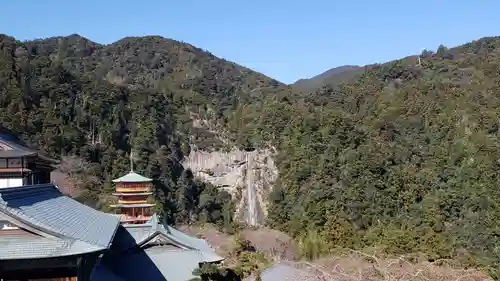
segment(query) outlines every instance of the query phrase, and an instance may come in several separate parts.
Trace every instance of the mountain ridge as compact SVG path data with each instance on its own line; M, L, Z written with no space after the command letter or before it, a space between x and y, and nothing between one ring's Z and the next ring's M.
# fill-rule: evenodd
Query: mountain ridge
M228 193L195 179L191 173L182 167L181 161L193 147L210 151L228 146L242 145L246 142L236 136L224 142L219 140L226 130L215 131L232 117L232 109L242 103L263 99L267 89L282 87L280 83L264 75L224 60L191 45L157 36L128 37L106 45L98 44L78 35L62 36L21 42L12 37L0 34L0 102L4 110L0 114L0 122L32 145L56 157L63 158L62 170L68 173L81 193L81 201L102 209L106 209L111 180L126 172L127 153L132 149L137 151L136 170L157 179L156 187L160 213L169 215L168 219L171 223L188 221L195 218L212 222L223 221L228 212L234 212L234 202L227 200ZM213 126L207 128L195 126L192 114L210 120ZM205 209L199 206L201 197L211 202ZM231 219L226 219L224 227L231 227ZM178 207L177 201L187 203Z
M320 89L303 92L263 75L227 62L191 46L153 38L127 39L119 44L98 48L83 40L52 40L23 43L0 36L0 123L50 154L64 159L68 170L78 178L78 187L85 192L80 200L104 208L112 187L108 182L128 170L128 153L134 148L137 171L155 179L155 194L160 214L173 223L209 222L229 231L238 229L234 219L235 202L227 192L208 183L199 181L181 162L194 149L206 151L227 151L236 147L249 152L264 147L274 147L277 152L273 159L279 175L268 197L269 204L267 224L290 234L298 240L304 257L314 259L340 248L377 251L389 255L414 255L428 260L455 259L463 266L485 268L498 280L500 260L495 250L499 240L496 222L500 220L498 182L500 135L500 37L487 37L451 49L441 46L435 51L366 67L356 79L336 85L321 85ZM196 120L207 123L207 127L194 125Z
M290 85L299 89L303 91L313 91L317 90L322 86L327 85L336 85L343 82L348 82L353 79L363 71L364 67L356 65L345 65L341 66L335 67L321 73L312 77L300 79Z
M115 46L122 46L134 41L146 42L151 41L162 42L178 47L182 45L184 48L191 49L197 53L202 53L210 57L226 62L239 68L254 72L273 80L275 84L285 85L283 83L273 78L238 63L216 56L208 50L196 47L190 43L158 35L131 36L127 36L110 43L102 44L104 43L99 43L79 34L76 33L65 36L56 36L44 38L38 38L31 40L19 41L24 44L43 43L58 41L62 40L70 42L67 43L83 42L88 45L94 46L100 49ZM0 34L2 36L13 38L15 38L5 34Z

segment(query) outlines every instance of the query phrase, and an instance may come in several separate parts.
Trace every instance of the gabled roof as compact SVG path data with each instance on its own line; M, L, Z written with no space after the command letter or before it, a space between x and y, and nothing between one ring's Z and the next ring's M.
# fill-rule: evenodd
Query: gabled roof
M171 237L172 237L177 241L194 249L197 249L201 251L209 253L214 253L215 255L215 252L207 242L206 240L197 238L186 234L178 230L171 226L166 225L166 228ZM223 258L219 257L221 261Z
M56 163L57 161L46 156L34 150L29 148L26 144L17 138L11 135L3 133L0 133L0 143L1 143L8 147L8 149L0 149L0 157L3 158L26 157L33 156L37 156L41 159L50 162Z
M92 281L124 280L129 281L158 280L159 281L185 281L194 278L193 271L200 266L198 265L204 262L204 257L199 251L165 248L161 247L155 247L121 256L120 258L113 258L110 256L104 256L101 263L95 269L91 277ZM116 275L111 277L110 273Z
M222 260L204 240L189 236L172 227L160 225L158 217L155 213L147 224L139 224L121 225L118 230L111 249L104 254L100 262L94 270L91 277L91 281L134 281L151 280L174 281L185 281L193 278L193 271L202 263L218 262Z
M112 181L116 183L121 182L131 182L129 183L136 182L151 182L152 180L152 179L145 177L136 173L132 171L131 171L127 174L117 179L116 179Z
M36 154L36 151L32 150L33 149L28 148L26 144L17 138L12 135L7 134L3 133L0 133L0 142L1 142L9 147L8 151L9 150L15 151L21 153L32 154Z
M105 250L110 247L119 224L119 220L115 216L97 211L74 200L64 195L52 184L34 185L0 189L0 216L21 228L26 227L36 231L43 237L48 239L36 238L25 238L24 242L18 239L18 243L26 243L25 247L44 247L53 244L61 243L66 248L60 252L72 254ZM0 237L0 243L7 245L13 245L15 241ZM0 255L0 259L5 259L9 256Z
M40 236L27 237L11 236L10 237L2 236L0 239L0 260L13 259L19 260L20 259L34 259L75 255L84 254L90 252L96 252L100 250L100 247L76 240L61 239L55 238L47 238Z
M164 243L170 243L179 247L178 249L193 250L201 253L199 254L205 258L204 262L216 262L221 261L224 259L215 253L215 252L205 240L196 238L188 235L170 226L165 226L159 223L158 217L155 213L147 224L137 224L123 225L123 230L119 230L114 243L122 250L138 246L141 247L148 245L148 243L160 240Z

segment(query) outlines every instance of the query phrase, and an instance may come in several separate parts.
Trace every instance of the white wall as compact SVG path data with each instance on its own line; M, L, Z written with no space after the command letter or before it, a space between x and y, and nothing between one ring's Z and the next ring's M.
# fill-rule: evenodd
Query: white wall
M13 187L23 186L23 179L21 178L1 178L0 181L0 188L4 188Z

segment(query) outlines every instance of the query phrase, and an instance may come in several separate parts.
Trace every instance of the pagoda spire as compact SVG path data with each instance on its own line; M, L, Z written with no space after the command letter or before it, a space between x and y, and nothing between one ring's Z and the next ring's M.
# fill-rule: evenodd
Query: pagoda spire
M133 167L134 169L133 164L134 166L133 161L133 152L132 148L129 155L130 167L130 172L133 172L134 171Z

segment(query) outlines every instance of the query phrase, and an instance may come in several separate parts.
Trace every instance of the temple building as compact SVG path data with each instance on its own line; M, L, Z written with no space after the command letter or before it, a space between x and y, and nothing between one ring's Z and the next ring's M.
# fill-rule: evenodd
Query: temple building
M59 189L52 184L40 184L4 188L0 189L0 219L8 222L17 227L10 229L0 229L0 280L30 280L91 281L184 281L196 277L191 273L203 263L217 263L223 260L204 240L192 237L170 226L160 224L158 216L152 213L149 220L141 224L120 223L120 218L115 215L101 212L84 205L61 193Z
M50 174L55 168L52 166L58 162L57 161L27 147L27 145L20 140L9 134L0 133L0 188L5 188L26 185L51 183Z
M140 224L148 222L152 217L152 208L156 205L151 202L152 188L152 180L136 173L131 169L130 173L112 181L116 184L115 189L116 192L112 194L117 197L117 204L111 205L112 208L114 208L116 213L120 215L120 222L128 224Z
M13 187L17 187L25 185L40 184L51 183L50 173L55 169L54 164L58 164L56 160L49 158L38 152L27 147L25 143L12 135L3 133L0 133L0 189ZM13 225L4 220L0 216L0 229L16 229Z
M24 280L58 278L72 278L72 280L89 280L92 270L98 261L99 256L110 248L118 227L118 221L116 217L97 211L78 202L64 195L52 184L37 185L16 187L0 189L0 218L17 227L13 229L0 229L0 279L7 280Z

